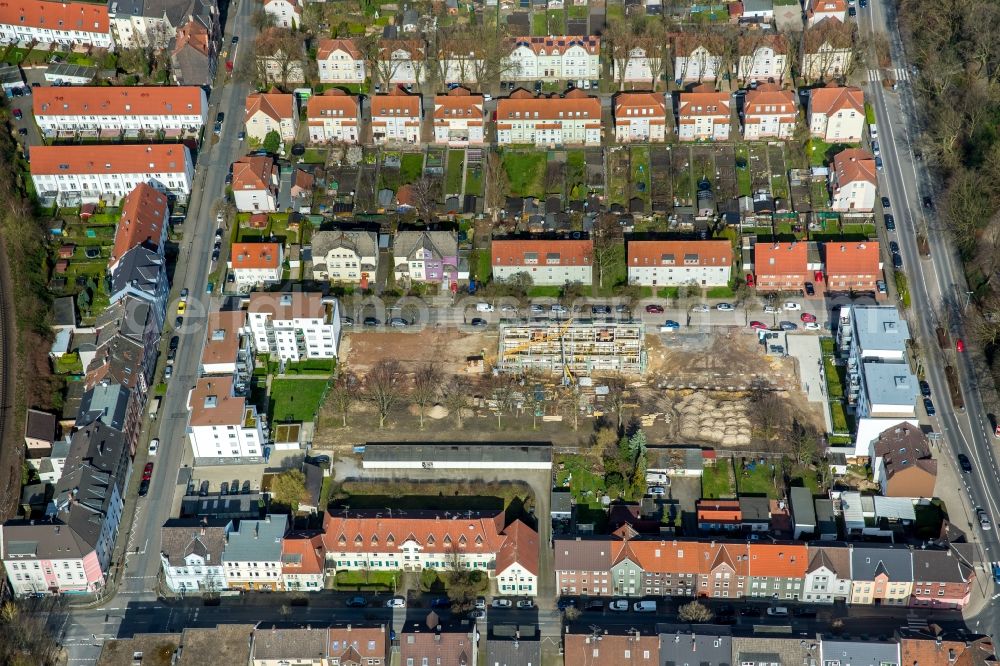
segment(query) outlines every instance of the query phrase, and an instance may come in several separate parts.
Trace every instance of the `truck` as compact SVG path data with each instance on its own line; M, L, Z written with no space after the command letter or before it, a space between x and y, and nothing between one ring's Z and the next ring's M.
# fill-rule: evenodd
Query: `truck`
M149 413L150 419L155 419L158 412L161 404L162 398L161 396L155 396L150 402Z

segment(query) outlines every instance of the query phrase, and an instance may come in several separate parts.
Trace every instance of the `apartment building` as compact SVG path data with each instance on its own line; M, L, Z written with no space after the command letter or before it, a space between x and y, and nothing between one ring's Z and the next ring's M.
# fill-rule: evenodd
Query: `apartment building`
M206 337L202 353L199 374L204 376L219 375L232 377L235 385L238 389L246 386L253 371L253 353L249 336L246 331L247 312L243 310L220 310L208 313L206 328Z
M114 273L118 263L127 252L140 245L150 250L164 254L168 228L168 203L166 195L147 183L140 183L122 200L120 219L115 231L115 236L108 263L109 272Z
M933 457L928 438L919 428L905 423L885 429L872 444L871 466L873 483L879 484L882 495L886 497L921 498L930 499L934 497L937 474L937 462Z
M681 141L725 141L729 139L732 120L732 102L729 93L701 91L680 94L678 100L678 136Z
M467 88L455 87L446 94L434 96L433 122L435 143L458 147L472 145L482 145L484 141L484 99L482 95L472 94Z
M824 258L827 291L876 292L877 282L883 278L880 248L878 241L868 241L864 242L847 242L825 243L821 245Z
M214 460L262 459L265 441L262 424L263 415L257 413L255 405L247 401L245 397L235 392L233 378L226 376L200 377L188 395L187 408L189 413L188 437L195 458Z
M671 51L674 55L674 77L677 84L698 83L715 81L723 72L722 56L725 48L721 36L709 33L701 34L684 32L671 35Z
M846 24L835 18L818 21L814 26L806 29L803 34L802 47L801 74L808 82L827 81L842 78L851 68L854 62L854 28L852 24Z
M352 623L345 626L334 626L328 627L311 625L301 628L260 626L253 633L250 650L249 666L282 666L320 663L331 666L388 666L390 658L389 632L385 625L367 626Z
M175 593L200 593L221 591L227 587L222 557L229 533L235 528L233 522L226 518L171 518L162 526L160 553L161 564L166 586Z
M953 547L946 550L934 550L928 549L914 550L912 559L913 575L913 590L909 602L910 607L961 610L969 601L976 573L974 563L967 560Z
M600 64L601 38L597 36L547 36L531 37L514 37L510 56L511 72L507 77L516 80L571 81L600 79L601 68Z
M299 124L299 110L295 95L275 92L254 93L247 96L245 104L244 126L248 138L262 143L270 132L277 132L283 142L290 143L295 141Z
M394 274L397 283L406 284L423 282L449 285L458 280L458 243L456 234L451 231L399 231L393 240Z
M869 213L873 211L877 195L878 180L874 156L865 150L852 148L840 152L834 158L834 163L830 175L832 210L844 213Z
M763 84L746 93L743 118L743 135L746 140L777 139L786 140L792 138L797 120L797 109L794 91L781 89L777 84Z
M272 157L261 155L240 157L232 166L232 181L231 186L234 202L239 212L274 212L278 209L279 169Z
M598 633L574 633L570 629L563 638L565 658L565 664L613 664L621 666L657 666L661 664L660 639L658 634L649 634L637 629L624 630L620 627ZM666 663L676 663L670 660Z
M904 546L872 544L850 544L852 585L849 603L853 605L908 605L913 589L913 562L912 551Z
M321 532L291 533L282 541L282 556L281 589L288 591L307 591L311 592L322 591L325 586L325 556Z
M319 231L314 233L312 239L313 269L313 279L361 284L364 289L375 277L378 266L379 253L377 236L374 232L364 231L338 231Z
M660 71L660 59L666 56L661 52L654 54L641 46L635 46L626 53L612 59L612 64L615 80L625 83L642 83L650 86L656 78L655 72Z
M279 514L269 515L260 520L241 520L237 528L229 533L222 555L226 585L229 590L261 591L279 591L281 587L282 559L282 544L288 528L288 516Z
M163 328L170 287L166 269L166 259L158 252L139 245L126 252L114 265L109 282L109 300L112 305L126 298L134 298L146 301L152 306L159 328Z
M207 97L204 89L192 86L163 87L159 86L120 87L115 86L49 86L34 88L32 96L33 115L40 130L45 137L86 136L117 137L123 134L130 136L156 136L175 137L183 135L197 135L205 125L208 111Z
M61 2L46 0L15 0L0 4L0 44L34 43L42 46L53 45L64 47L89 47L111 49L115 46L111 33L107 5L81 2Z
M809 96L808 123L812 137L817 137L828 143L859 143L863 138L865 122L864 95L860 88L852 87L827 87L811 89Z
M282 279L283 265L283 247L281 243L261 243L246 242L233 244L227 265L234 278L237 291L246 292L256 286L279 283Z
M662 142L666 140L666 118L667 110L663 94L659 93L620 93L614 99L614 117L616 141L620 143L637 142Z
M628 280L630 284L655 287L688 285L710 287L728 285L732 275L733 256L731 242L722 240L690 241L627 240Z
M813 27L825 20L829 19L835 21L842 23L846 23L847 3L845 0L809 0L806 11L807 27Z
M252 336L254 348L258 354L271 354L284 361L296 362L308 359L331 359L337 357L341 331L339 303L335 298L325 301L320 293L292 292L255 292L250 295L248 310L248 326Z
M427 65L424 42L420 39L381 39L380 44L380 51L379 60L374 73L382 84L388 87L404 85L414 85L422 81L426 76L426 69Z
M809 561L803 581L803 591L801 599L807 603L830 604L837 602L846 603L850 596L851 585L850 550L842 544L828 547L814 544L809 546Z
M534 285L562 285L575 282L588 285L593 283L593 241L589 239L549 238L529 238L495 238L491 244L493 277L497 280L508 279L518 273L528 273Z
M758 242L753 246L754 258L754 286L760 291L779 291L803 289L806 283L821 283L822 274L818 256L811 257L810 244L805 242L778 243Z
M139 184L146 183L163 192L174 195L179 202L186 202L194 175L194 168L189 149L184 144L133 144L129 145L84 145L34 146L31 152L31 176L37 192L41 198L53 197L60 205L105 202L115 206Z
M341 90L334 88L326 91L322 94L312 96L307 103L307 123L310 143L358 143L360 135L360 101L358 96L349 95Z
M737 65L737 78L743 83L772 83L781 84L789 71L788 54L789 50L787 41L783 34L771 34L755 31L740 37L738 47L740 53Z
M263 7L264 13L272 19L274 27L294 29L301 25L302 21L302 9L295 0L264 0Z
M602 134L601 111L600 100L579 89L574 89L562 96L535 96L525 90L521 89L498 101L496 116L497 120L497 145L527 144L552 147L566 145L582 145L593 146L600 145Z
M394 86L387 95L376 94L371 99L371 121L373 140L378 144L397 142L413 144L421 144L422 96L412 95L400 88Z
M522 522L518 520L507 527L503 533L506 537L496 556L495 568L498 594L514 596L537 596L539 572L539 547L538 534Z
M320 39L317 43L317 67L320 83L363 83L367 77L365 58L357 42L351 39Z

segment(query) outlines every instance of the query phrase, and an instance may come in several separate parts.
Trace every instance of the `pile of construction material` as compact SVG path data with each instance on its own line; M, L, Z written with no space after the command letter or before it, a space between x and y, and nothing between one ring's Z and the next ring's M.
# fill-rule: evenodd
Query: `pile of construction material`
M713 443L731 447L748 446L751 442L751 425L747 399L732 399L714 398L703 392L692 392L679 400L675 407L679 415L680 435L687 440Z

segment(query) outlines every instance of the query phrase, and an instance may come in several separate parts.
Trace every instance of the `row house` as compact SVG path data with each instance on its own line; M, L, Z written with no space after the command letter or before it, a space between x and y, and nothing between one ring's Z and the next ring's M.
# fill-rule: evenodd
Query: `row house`
M509 78L519 80L565 81L589 80L597 80L601 78L601 65L600 61L601 39L597 36L542 36L538 37L514 37L510 58L511 72Z
M444 515L431 511L408 511L402 516L393 516L390 511L363 510L324 515L323 538L328 571L422 571L426 569L443 571L458 566L483 572L507 587L514 586L512 593L522 596L535 596L537 589L538 565L538 545L536 533L518 520L505 527L503 513L478 512L474 511Z
M222 556L228 536L234 529L234 523L227 518L173 518L164 523L161 529L160 557L164 583L172 592L180 594L217 592L227 588Z
M840 143L860 143L863 137L865 122L864 95L860 88L852 87L825 87L812 89L809 95L809 105L807 121L811 135L831 144Z
M873 154L861 149L846 149L835 155L833 168L830 173L831 209L843 213L861 213L870 214L874 209L877 196L878 182L876 164Z
M716 81L723 73L723 45L721 35L706 33L702 34L690 33L677 33L670 36L671 51L674 55L674 72L675 82L679 85L691 83L698 83Z
M847 603L859 605L907 605L913 590L913 553L908 547L896 545L851 544L851 592Z
M0 526L0 555L12 593L18 597L66 593L98 594L105 587L124 506L124 496L130 480L131 466L130 448L125 434L102 418L82 426L73 433L62 476L55 486L52 499L42 520L13 520Z
M833 18L820 21L804 31L802 39L802 50L801 73L807 82L826 81L844 78L851 69L854 62L854 26Z
M392 142L417 144L421 142L422 100L421 95L412 95L400 88L394 86L388 94L376 95L371 98L371 123L373 140L378 145Z
M247 137L258 142L263 142L268 134L273 131L278 133L282 142L290 143L294 141L298 132L299 118L298 106L295 95L275 92L267 93L254 93L246 97L244 123Z
M845 603L851 598L851 551L842 544L838 544L831 546L809 546L809 560L803 580L804 588L801 600L809 603L822 604Z
M743 135L746 140L778 139L785 140L790 139L794 132L797 120L797 109L794 91L781 89L777 84L763 84L746 93L743 116Z
M705 532L741 532L743 528L742 514L739 500L733 499L699 499L696 503L696 514L698 529Z
M265 0L263 4L263 10L266 15L271 18L274 26L281 28L294 29L301 25L302 21L302 7L294 0Z
M214 84L218 61L219 23L217 19L211 22L202 17L192 16L183 24L177 28L176 33L169 45L170 61L170 76L175 85L188 85L209 88Z
M31 178L40 197L53 197L61 205L74 205L104 201L116 205L139 184L148 183L159 190L173 195L181 202L187 201L195 171L189 149L184 144L133 144L135 145L35 146L31 153Z
M46 0L11 0L0 4L0 42L7 44L30 43L46 46L77 47L110 49L115 47L111 33L107 5L81 2L61 2Z
M189 414L187 432L194 458L221 462L247 459L254 460L263 459L266 440L263 428L263 414L258 414L255 405L235 390L234 380L231 376L201 377L188 393L187 406Z
M826 289L830 291L862 291L875 293L877 287L877 282L883 278L880 248L878 241L867 241L863 242L834 242L821 244L821 250L824 262Z
M493 277L497 280L506 280L519 273L528 273L534 285L564 285L570 283L593 284L593 241L589 239L543 238L508 238L504 239L494 239L491 245Z
M208 111L206 93L202 88L188 86L166 87L158 86L140 87L61 86L57 87L39 87L33 91L32 100L33 114L40 130L46 136L62 136L80 134L116 136L125 133L132 135L161 133L166 136L197 135L205 124Z
M319 281L325 281L355 283L367 288L369 280L373 280L377 272L379 253L377 236L374 232L364 231L338 231L328 230L315 232L312 237L313 279Z
M482 95L470 93L468 89L461 87L455 87L446 94L434 96L433 122L435 143L457 147L472 145L482 145L484 141L484 99Z
M114 240L108 263L109 272L114 273L118 263L127 252L138 246L151 250L165 256L165 245L167 238L169 209L166 195L147 183L140 183L122 201L119 223L116 227Z
M144 417L143 409L144 403L141 394L122 385L107 380L85 391L75 422L75 428L82 429L98 421L122 433L125 443L129 450L129 455L134 457Z
M754 275L750 281L757 289L766 291L783 290L801 290L809 283L829 291L876 291L876 281L882 279L882 265L878 241L860 242L833 242L816 245L801 242L781 243L758 243L754 245Z
M282 244L275 242L241 242L232 244L230 256L227 265L234 278L235 285L238 291L247 292L252 288L263 285L276 284L281 281L283 269L283 257Z
M661 661L661 644L660 636L647 630L630 629L626 631L619 627L603 630L599 633L589 632L578 634L569 629L563 639L565 664L604 664L620 666L657 666L662 663L670 664L687 662ZM701 663L710 663L701 658Z
M264 155L244 156L233 163L231 188L233 192L233 200L238 211L257 213L275 212L278 208L279 168L272 157Z
M317 43L317 69L320 82L326 84L359 84L364 82L367 77L366 64L364 55L357 41L350 39L320 39Z
M415 39L384 39L380 41L380 55L374 74L382 85L389 87L401 85L414 85L419 83L425 78L426 56L425 46L423 41Z
M109 303L114 304L129 297L148 302L161 329L165 319L167 301L169 297L170 286L166 269L167 261L160 252L139 245L126 252L110 274L109 288Z
M319 664L333 666L389 666L391 653L389 637L396 635L384 625L374 626L359 626L356 622L345 626L321 627L310 625L304 628L278 627L261 627L254 630L250 643L250 653L249 666L282 666L292 664ZM455 661L446 663L461 663Z
M282 560L281 583L282 589L286 591L299 591L314 592L323 590L325 586L325 553L323 547L322 533L314 532L289 534L282 542Z
M220 36L219 29L219 9L215 0L174 0L166 3L152 2L113 2L109 4L109 16L111 31L116 48L121 49L151 48L158 51L168 49L179 28L192 19L210 30L217 40Z
M761 291L780 291L804 289L805 283L822 283L821 265L817 251L810 251L811 245L805 242L757 242L753 248L753 272L752 279L747 281Z
M268 354L283 361L296 362L312 359L333 359L337 357L341 333L341 321L339 303L336 299L324 299L320 293L306 292L252 292L249 299L247 324L256 354Z
M680 93L678 100L678 136L681 141L725 141L729 139L732 120L732 101L729 93L706 91Z
M620 143L636 142L664 142L666 138L666 117L667 111L664 95L660 93L620 93L615 98L614 107L615 140Z
M288 527L288 517L284 515L268 515L260 520L241 520L237 528L228 533L222 556L223 569L227 589L232 590L257 591L278 591L282 589L282 565L283 543Z
M322 94L312 96L307 103L307 123L310 143L358 143L360 136L360 123L361 119L360 98L335 88L326 91Z
M392 659L401 666L430 666L445 665L472 666L477 660L479 632L462 623L453 622L448 625L442 625L437 615L432 612L420 621L406 622L399 637L398 660Z
M731 242L724 240L686 241L628 240L627 245L628 284L653 287L690 285L712 287L728 285L731 278L733 259Z
M780 85L789 71L789 50L788 43L784 35L778 34L772 35L758 31L739 38L739 50L740 54L737 65L737 77L739 81L747 84L755 82L760 83L775 83Z
M396 282L401 284L428 283L450 285L458 280L458 246L457 237L453 231L399 231L393 240L394 274Z
M573 89L562 97L535 96L523 89L514 92L509 97L498 100L497 113L497 145L522 144L532 144L540 147L547 146L578 145L595 146L600 145L602 135L601 106L599 98L588 96L583 90Z
M113 303L99 314L95 323L96 336L94 356L85 368L84 384L86 389L90 389L104 382L113 382L125 387L144 400L150 386L157 360L157 347L162 330L162 313L157 313L153 305L144 300L136 298L126 298Z

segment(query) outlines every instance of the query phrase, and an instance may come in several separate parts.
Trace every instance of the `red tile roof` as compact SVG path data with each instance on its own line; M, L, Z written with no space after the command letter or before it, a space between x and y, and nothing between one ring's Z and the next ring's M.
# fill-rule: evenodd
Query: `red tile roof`
M810 112L831 115L845 109L854 109L860 114L864 114L864 93L860 88L852 87L825 87L812 89L810 93Z
M396 86L388 94L376 95L371 98L371 114L373 118L386 116L419 118L421 113L421 96L409 94Z
M355 60L363 59L363 54L354 40L348 39L320 39L317 44L317 60L324 60L337 51L342 51Z
M119 223L116 230L110 261L115 262L131 249L142 243L155 249L163 235L164 227L167 223L167 196L146 183L141 183L128 194L123 201Z
M275 269L280 265L281 253L280 243L265 243L244 242L232 244L230 264L233 270L246 269Z
M728 118L731 114L731 99L729 93L719 92L692 92L679 94L678 115L681 121L687 118L693 118L701 116L724 116Z
M526 265L526 254L532 253L536 255L535 262L530 265L544 266L548 265L569 266L592 265L593 244L592 240L552 239L519 239L515 240L492 240L492 266L517 266ZM550 258L556 263L549 263Z
M482 120L484 99L482 95L473 95L466 88L456 87L444 95L436 95L434 99L434 110L433 115L435 119L445 119L462 118Z
M628 109L645 110L652 110L644 116L659 119L666 116L666 107L664 95L660 93L620 93L615 98L615 114L616 118L620 116L626 118L643 117L642 113L629 115L627 113Z
M825 271L828 276L847 276L851 275L868 276L875 276L879 274L880 266L880 249L878 241L868 241L864 242L832 242L823 244L825 259Z
M307 119L312 120L321 120L326 117L334 117L342 119L352 119L357 120L359 115L359 100L357 96L349 95L341 90L335 88L328 90L321 95L315 95L310 98L307 104Z
M523 45L530 49L536 54L558 55L565 52L574 46L580 46L590 54L600 54L601 37L597 36L519 36L512 39L514 49Z
M269 117L278 122L284 119L292 119L296 112L294 95L281 93L253 93L246 98L244 123L248 121L258 112L262 112Z
M133 87L75 86L43 87L33 89L32 107L35 116L81 116L104 115L120 116L185 115L204 115L205 111L203 104L204 95L201 88L194 86L155 86Z
M322 534L309 535L291 534L282 539L282 574L321 574L324 570L325 552L323 548Z
M76 2L59 2L39 0L7 0L0 3L0 24L46 29L56 31L76 31L109 34L109 18L107 6L103 4Z
M875 163L873 155L865 150L854 148L841 151L834 158L834 168L838 185L842 186L850 182L863 181L877 185L877 179Z
M804 578L808 565L808 549L806 545L790 543L772 544L756 543L750 542L749 547L749 575L755 577L771 577Z
M697 517L700 522L742 522L742 515L739 500L705 499L701 499L696 502Z
M325 515L323 540L327 551L341 553L398 552L405 541L413 541L426 553L449 553L456 551L468 553L498 553L506 537L502 535L504 513L472 512L471 516L458 513L446 515L429 511L407 511L402 515L385 511L355 511Z
M759 242L754 247L754 267L756 273L768 275L795 275L807 272L808 256L807 244L803 242L782 243Z
M582 634L567 633L564 638L565 660L566 665L595 666L659 666L660 660L659 635L635 635L641 633L637 631L633 634L621 635L606 633L595 639L590 633Z
M746 96L745 107L745 117L764 115L796 114L796 104L795 93L791 90L783 90L776 84L762 84L755 90L749 91Z
M233 177L231 186L234 191L243 190L262 190L272 187L272 175L276 169L273 158L265 156L246 156L236 161L233 166Z
M539 546L537 533L518 519L511 524L502 533L507 537L496 557L496 569L498 573L505 570L515 562L528 571L537 576L539 572Z
M685 573L698 574L702 572L704 547L699 541L646 541L634 540L627 543L625 554L646 571L653 573Z
M664 241L628 241L628 266L654 266L665 265L664 260L668 258L675 263L668 265L687 266L730 266L732 262L732 247L730 242L726 240ZM689 259L697 263L688 263Z
M503 98L498 101L496 116L498 123L502 123L520 119L543 120L557 121L586 119L599 123L601 119L600 99L589 96L582 90L574 90L562 97L536 97L520 89L507 98Z
M62 174L135 174L158 173L184 173L188 157L188 148L180 144L137 144L129 145L47 146L34 146L31 152L31 174L57 175Z

